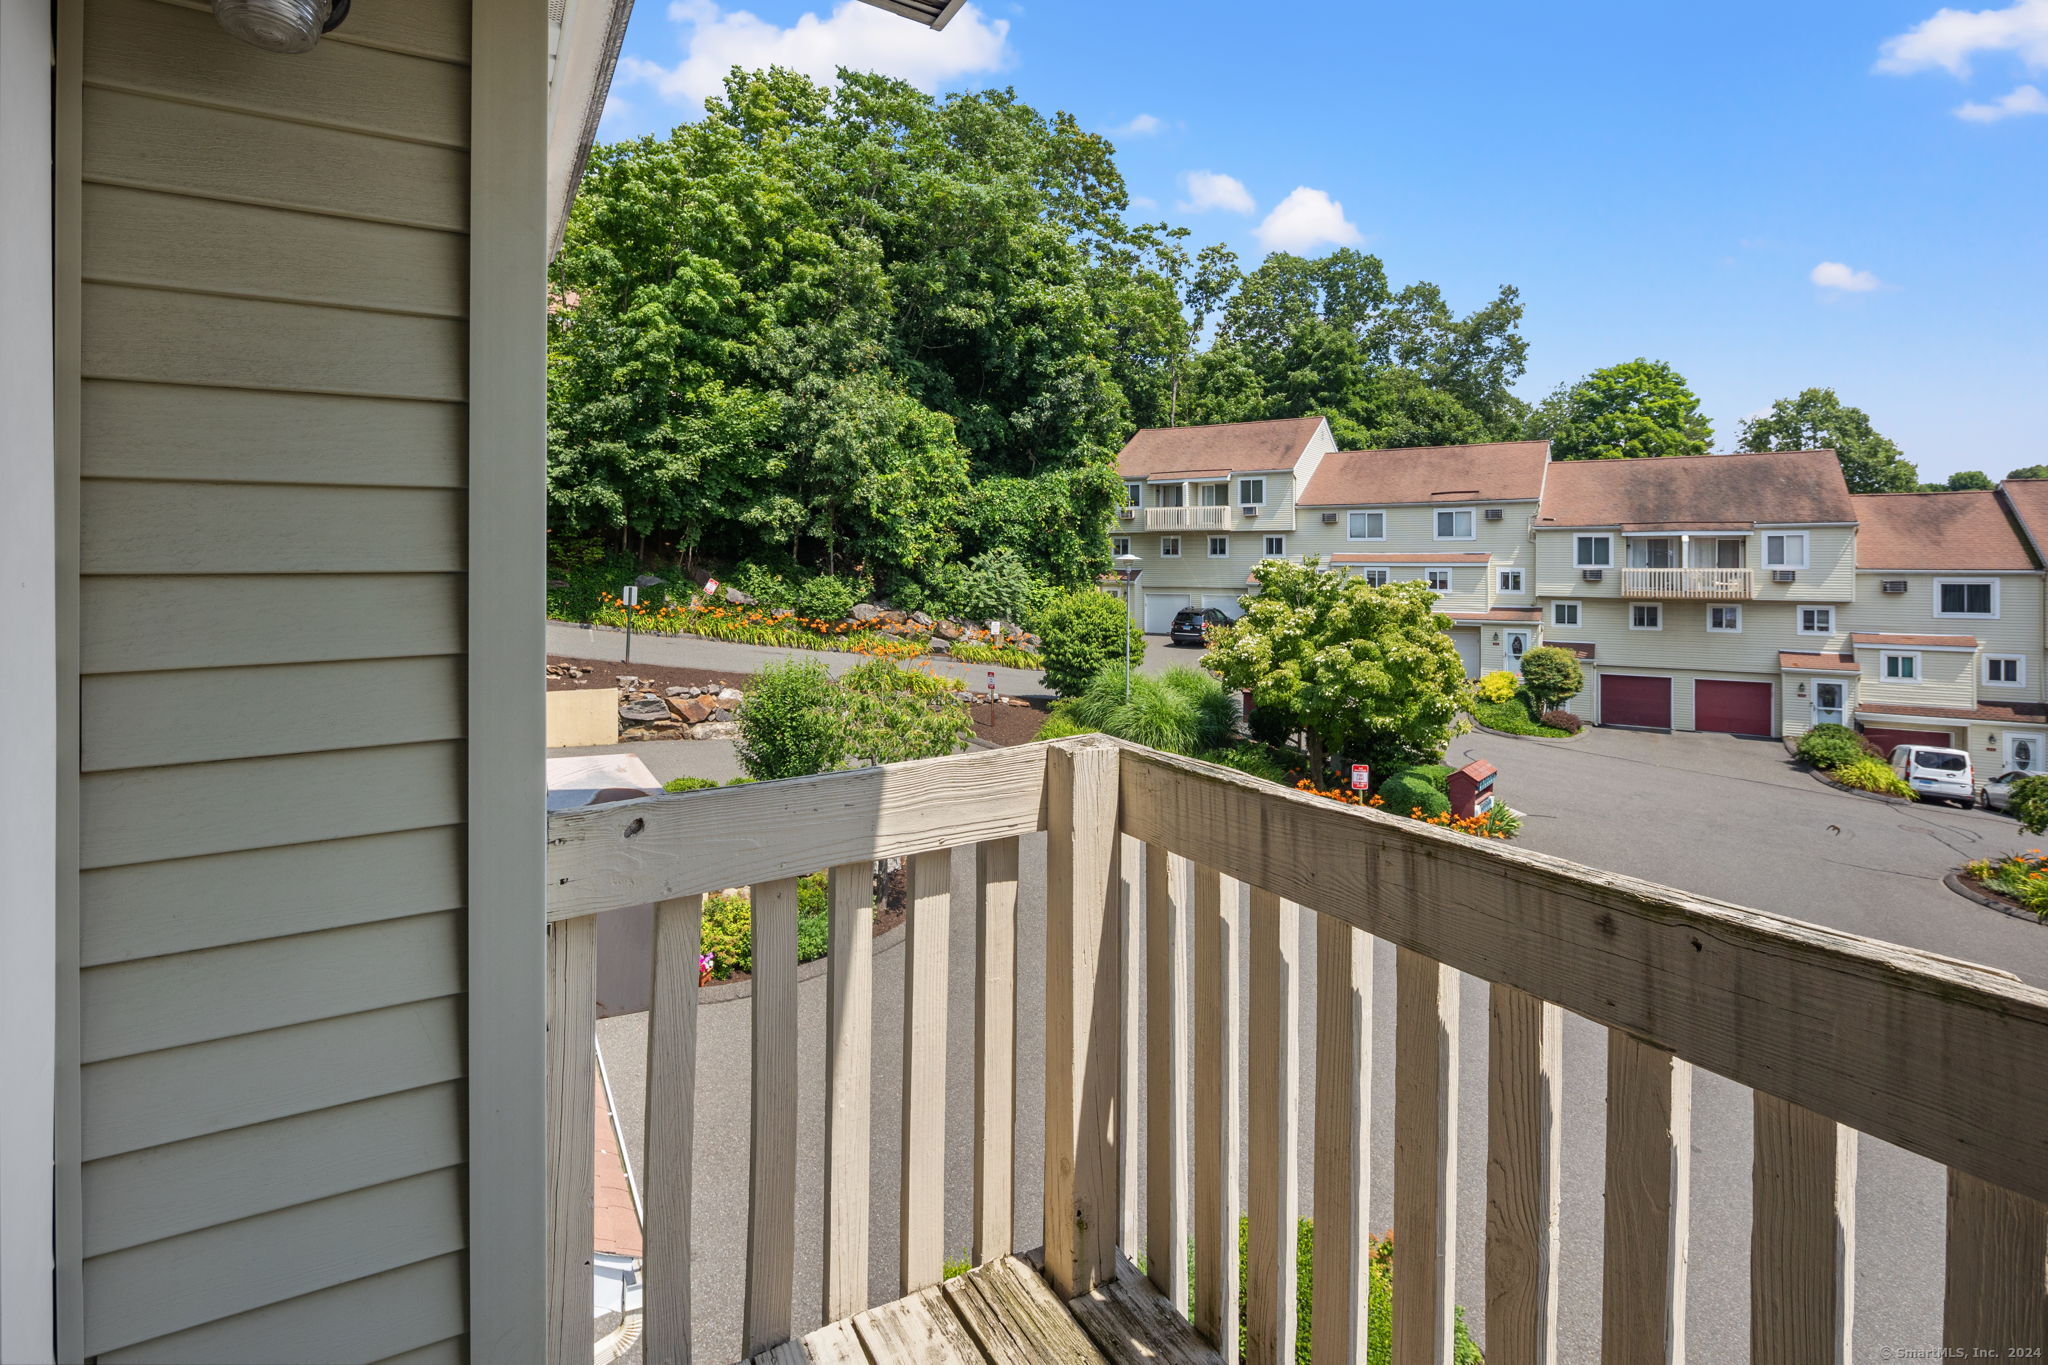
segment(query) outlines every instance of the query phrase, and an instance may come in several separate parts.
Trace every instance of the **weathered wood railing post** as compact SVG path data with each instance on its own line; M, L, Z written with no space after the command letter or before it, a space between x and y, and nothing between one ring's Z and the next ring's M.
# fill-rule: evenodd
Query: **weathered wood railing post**
M1120 1016L1120 931L1117 913L1117 852L1120 752L1112 742L1084 739L1051 749L1047 756L1046 1042L1044 1224L1046 1267L1054 1288L1065 1299L1114 1279L1120 1200L1116 1110L1121 1068Z
M549 1359L552 1365L579 1365L590 1349L593 1304L596 966L594 917L587 915L557 923L549 928L547 1073L549 1240L547 1269Z

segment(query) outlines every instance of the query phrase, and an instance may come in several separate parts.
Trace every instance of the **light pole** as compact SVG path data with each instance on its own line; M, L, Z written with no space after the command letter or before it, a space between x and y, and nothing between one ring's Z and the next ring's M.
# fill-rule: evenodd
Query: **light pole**
M1126 702L1130 700L1131 682L1130 621L1133 588L1141 570L1137 566L1143 562L1137 555L1127 553L1113 557L1113 562L1117 565L1123 588L1124 603L1126 610L1126 627L1124 632L1125 660Z

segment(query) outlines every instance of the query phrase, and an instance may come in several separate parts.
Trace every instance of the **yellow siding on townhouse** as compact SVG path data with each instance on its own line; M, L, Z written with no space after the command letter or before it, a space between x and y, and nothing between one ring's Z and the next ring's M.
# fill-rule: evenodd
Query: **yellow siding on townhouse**
M1880 710L1890 707L1924 706L1950 708L1968 708L1976 705L1977 656L1972 652L1901 647L1857 646L1853 653L1859 666L1858 703L1863 709ZM1883 671L1884 655L1891 653L1917 654L1919 679L1911 683L1887 680Z
M1341 553L1484 553L1492 556L1492 571L1483 577L1492 594L1489 605L1524 606L1535 603L1534 545L1529 534L1529 522L1538 507L1534 501L1458 504L1474 512L1474 539L1439 541L1434 538L1434 505L1393 505L1364 504L1338 509L1308 508L1301 513L1301 528L1290 548L1300 555L1319 555L1327 564L1331 555ZM1383 541L1355 541L1348 538L1349 511L1384 510L1387 534ZM1499 593L1496 574L1502 567L1523 569L1523 593ZM1483 515L1488 507L1501 507L1504 515L1500 522L1487 522ZM1321 513L1334 510L1339 517L1335 525L1323 525Z
M464 783L462 572L466 565L469 0L366 7L312 55L282 60L233 41L202 7L166 0L84 0L81 597L84 868L80 902L85 1352L109 1361L388 1357L444 1343L463 1332Z
M2036 573L2003 574L1859 572L1856 601L1843 614L1857 632L1933 635L1971 635L1981 642L1976 698L1987 704L2035 702L2043 699L2044 648L2048 648L2043 636L2043 575ZM1934 615L1934 583L1937 578L1993 578L1999 585L1999 614L1996 619L1944 617ZM1980 662L1984 655L2020 655L2026 657L2024 684L2018 687L1984 685ZM1902 594L1884 594L1882 584L1885 580L1906 581L1907 591Z
M1626 565L1626 540L1617 532L1595 530L1539 529L1534 535L1535 591L1547 597L1621 598L1623 593L1621 571ZM1855 540L1853 528L1807 527L1809 539L1808 568L1795 570L1796 580L1788 585L1774 582L1763 560L1762 530L1748 535L1744 560L1752 572L1755 600L1762 602L1846 603L1855 595ZM1596 534L1613 536L1612 561L1599 584L1585 582L1575 559L1575 535Z

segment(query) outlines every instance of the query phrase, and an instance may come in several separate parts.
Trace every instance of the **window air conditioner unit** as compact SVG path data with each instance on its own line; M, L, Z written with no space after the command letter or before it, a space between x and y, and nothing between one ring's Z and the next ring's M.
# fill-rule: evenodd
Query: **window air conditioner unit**
M1119 518L1126 521L1135 520L1138 508L1126 505L1119 509Z
M1504 510L1500 508L1489 508L1485 510L1484 519L1489 522L1497 522L1503 520L1504 516Z
M1776 583L1791 583L1796 581L1796 570L1784 568L1772 569L1772 581Z
M1888 594L1904 594L1908 589L1908 582L1904 580L1882 580L1881 585L1881 592Z
M1603 582L1604 570L1597 568L1582 569L1582 578L1584 582L1595 583Z
M1245 504L1241 506L1241 515L1246 518L1254 518L1258 516L1260 509L1258 505L1252 504Z
M1339 520L1337 512L1324 512L1321 517L1322 523L1326 525L1335 525Z

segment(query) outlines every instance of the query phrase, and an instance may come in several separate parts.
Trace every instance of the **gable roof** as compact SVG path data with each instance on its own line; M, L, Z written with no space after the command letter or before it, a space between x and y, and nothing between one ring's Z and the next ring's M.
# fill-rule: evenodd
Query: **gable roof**
M1549 442L1537 440L1339 452L1325 456L1307 486L1297 497L1297 505L1393 505L1423 503L1534 500L1541 496L1549 459Z
M1685 523L1726 527L1730 523L1847 523L1856 517L1835 453L1826 450L1612 460L1558 461L1550 466L1537 525L1563 527Z
M1857 558L1859 570L2030 570L2037 566L1996 491L1965 490L1921 493L1862 494L1851 497L1858 523Z
M2048 479L2007 479L2000 483L1998 490L2037 555L2048 557Z
M1140 429L1118 456L1118 471L1124 478L1149 478L1159 474L1181 471L1250 471L1291 470L1325 422L1319 415L1294 418L1197 426Z

